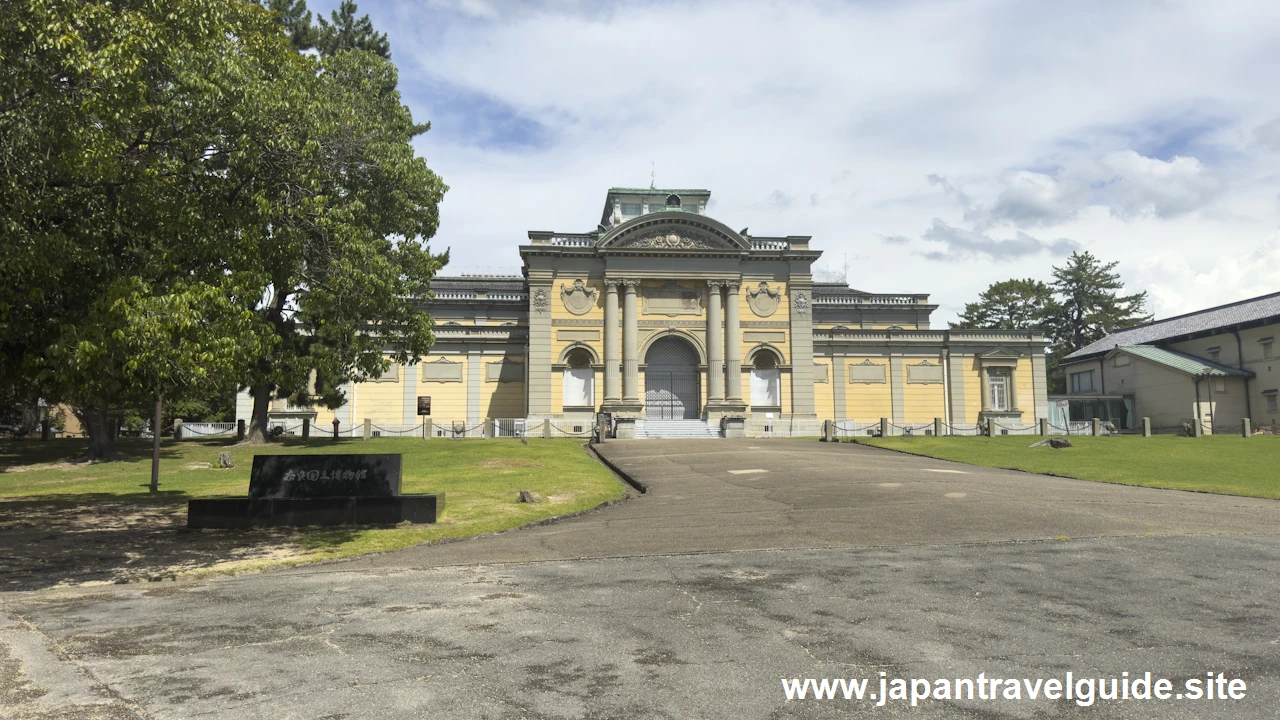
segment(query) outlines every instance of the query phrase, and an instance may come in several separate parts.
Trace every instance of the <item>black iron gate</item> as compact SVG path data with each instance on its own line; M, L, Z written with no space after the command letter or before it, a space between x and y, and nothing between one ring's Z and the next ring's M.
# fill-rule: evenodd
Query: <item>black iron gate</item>
M645 414L647 419L664 420L696 419L700 417L699 388L699 379L697 371L681 369L675 370L664 367L648 367L645 372Z

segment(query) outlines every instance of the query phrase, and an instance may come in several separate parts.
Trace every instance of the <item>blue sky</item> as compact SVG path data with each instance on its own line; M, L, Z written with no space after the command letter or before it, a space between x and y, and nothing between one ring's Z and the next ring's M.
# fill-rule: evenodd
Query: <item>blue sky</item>
M609 185L648 185L652 167L658 186L705 187L713 192L711 215L760 235L812 235L828 269L849 265L849 284L875 292L930 292L944 323L990 283L1012 277L1050 278L1050 267L1075 248L1117 261L1129 287L1150 291L1153 310L1162 317L1280 289L1280 97L1275 94L1274 68L1280 67L1280 3L1151 1L1054 3L983 0L876 2L498 2L494 0L364 1L359 6L390 39L405 102L434 128L417 142L418 150L449 185L435 246L452 248L453 270L518 267L517 249L530 229L581 232L595 227ZM312 10L330 10L337 2L312 2Z

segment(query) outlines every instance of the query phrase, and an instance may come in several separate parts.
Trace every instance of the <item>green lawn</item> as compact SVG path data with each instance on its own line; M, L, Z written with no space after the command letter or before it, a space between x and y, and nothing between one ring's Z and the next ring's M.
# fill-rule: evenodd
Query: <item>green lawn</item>
M143 504L160 503L184 509L187 498L227 495L246 496L253 454L300 453L402 453L402 492L447 494L444 517L434 525L403 525L386 528L315 529L299 532L293 540L305 550L303 562L399 548L427 541L468 536L504 530L549 517L581 511L625 496L627 487L585 451L581 441L569 439L531 439L527 446L514 439L453 441L441 439L395 438L368 440L314 440L306 446L295 440L265 446L237 447L229 441L164 442L162 448L160 495L149 495L151 441L122 439L116 461L89 465L67 462L84 451L83 441L0 441L0 500L83 504L91 509L94 502L123 500ZM219 452L229 449L238 467L226 470L215 469ZM516 502L519 490L529 490L543 497L539 503L523 504ZM215 530L201 532L226 533L238 531Z
M1048 447L1027 447L1043 438L1032 436L969 437L922 437L857 438L859 443L965 463L1131 485L1280 499L1280 436L1257 436L1247 439L1236 436L1214 436L1196 439L1162 434L1147 439L1140 436L1070 437L1073 447L1058 450Z

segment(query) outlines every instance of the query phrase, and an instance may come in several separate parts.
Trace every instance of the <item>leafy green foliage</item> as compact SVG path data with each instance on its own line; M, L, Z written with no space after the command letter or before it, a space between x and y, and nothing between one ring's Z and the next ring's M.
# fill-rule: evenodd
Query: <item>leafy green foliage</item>
M281 22L304 25L305 5L284 3L278 16L245 0L14 0L0 9L0 168L0 388L17 388L76 405L91 436L90 457L106 455L106 417L162 394L175 401L219 393L236 383L301 392L311 371L319 371L323 387L385 371L384 342L399 362L414 359L431 344L430 319L408 298L425 296L428 280L445 258L431 254L421 241L435 232L444 186L408 144L421 131L395 93L395 68L375 51L345 50L320 58L299 53L282 31Z
M278 19L295 48L302 51L311 49L315 47L318 34L315 27L312 23L312 13L307 9L306 0L267 0L261 4L269 10L277 14Z

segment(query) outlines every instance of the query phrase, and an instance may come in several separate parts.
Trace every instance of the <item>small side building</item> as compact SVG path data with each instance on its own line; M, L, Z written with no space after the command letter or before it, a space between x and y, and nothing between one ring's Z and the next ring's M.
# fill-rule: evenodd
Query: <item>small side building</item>
M1242 419L1248 417L1254 427L1277 427L1280 416L1277 393L1280 388L1280 364L1275 355L1275 338L1280 335L1280 292L1120 330L1067 356L1064 361L1068 393L1052 399L1068 405L1072 421L1100 417L1122 430L1138 428L1141 417L1150 417L1154 431L1175 432L1186 421L1199 421L1206 432L1237 432Z

